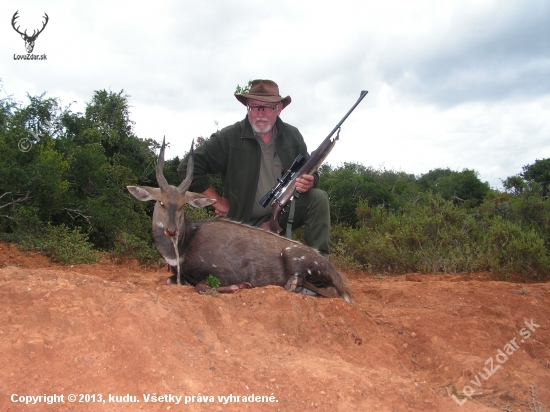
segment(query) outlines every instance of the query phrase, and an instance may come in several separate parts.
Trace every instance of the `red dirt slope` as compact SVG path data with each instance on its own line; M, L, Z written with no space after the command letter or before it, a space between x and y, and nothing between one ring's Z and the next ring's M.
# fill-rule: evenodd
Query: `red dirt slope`
M341 300L297 295L276 286L246 290L234 295L199 295L190 287L164 286L168 271L142 268L134 264L116 265L106 262L94 265L57 266L38 254L20 252L14 246L0 244L0 411L59 411L176 410L209 411L529 411L533 400L529 386L535 386L536 400L550 410L550 284L525 285L488 281L484 275L414 275L376 278L362 273L346 273L355 294L352 306ZM76 402L70 402L69 394L76 394Z

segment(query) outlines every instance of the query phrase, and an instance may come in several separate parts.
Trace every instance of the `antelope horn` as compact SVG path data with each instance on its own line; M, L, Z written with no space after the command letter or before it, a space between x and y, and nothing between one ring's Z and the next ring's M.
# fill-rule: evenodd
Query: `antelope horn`
M164 135L162 145L157 163L156 172L157 184L158 182L159 187L163 192L166 191L169 185L166 179L163 174L164 161L165 141L165 137Z
M178 191L183 194L187 191L190 186L193 179L194 165L194 141L193 139L188 159L188 161L185 180L177 187Z

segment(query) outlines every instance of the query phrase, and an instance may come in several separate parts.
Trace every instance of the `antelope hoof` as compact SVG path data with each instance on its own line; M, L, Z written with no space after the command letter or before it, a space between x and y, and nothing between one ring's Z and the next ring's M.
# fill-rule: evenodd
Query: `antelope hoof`
M206 282L200 282L195 286L195 290L199 293L204 293L207 291L211 289L212 288L205 283Z

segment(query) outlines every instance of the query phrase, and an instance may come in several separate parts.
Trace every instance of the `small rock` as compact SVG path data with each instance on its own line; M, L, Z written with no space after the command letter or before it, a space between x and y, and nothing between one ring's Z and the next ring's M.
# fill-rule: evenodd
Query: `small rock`
M417 337L416 336L416 333L415 332L411 332L410 336L413 338Z
M408 345L407 343L404 343L403 346L404 349L407 349Z
M398 334L403 334L403 330L398 330Z

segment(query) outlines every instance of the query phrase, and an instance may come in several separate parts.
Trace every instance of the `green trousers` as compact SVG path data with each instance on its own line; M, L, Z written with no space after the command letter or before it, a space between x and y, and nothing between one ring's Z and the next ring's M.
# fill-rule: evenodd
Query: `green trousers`
M292 228L293 230L303 226L305 231L304 236L304 243L309 246L317 250L324 256L328 256L329 252L328 244L330 233L330 216L329 199L327 193L314 187L307 192L299 195L298 199L293 200L296 204ZM282 213L279 218L279 223L283 231L282 235L285 235L289 213ZM270 214L248 223L254 226L259 226L263 223L269 220ZM270 212L271 208L268 206L265 210Z

